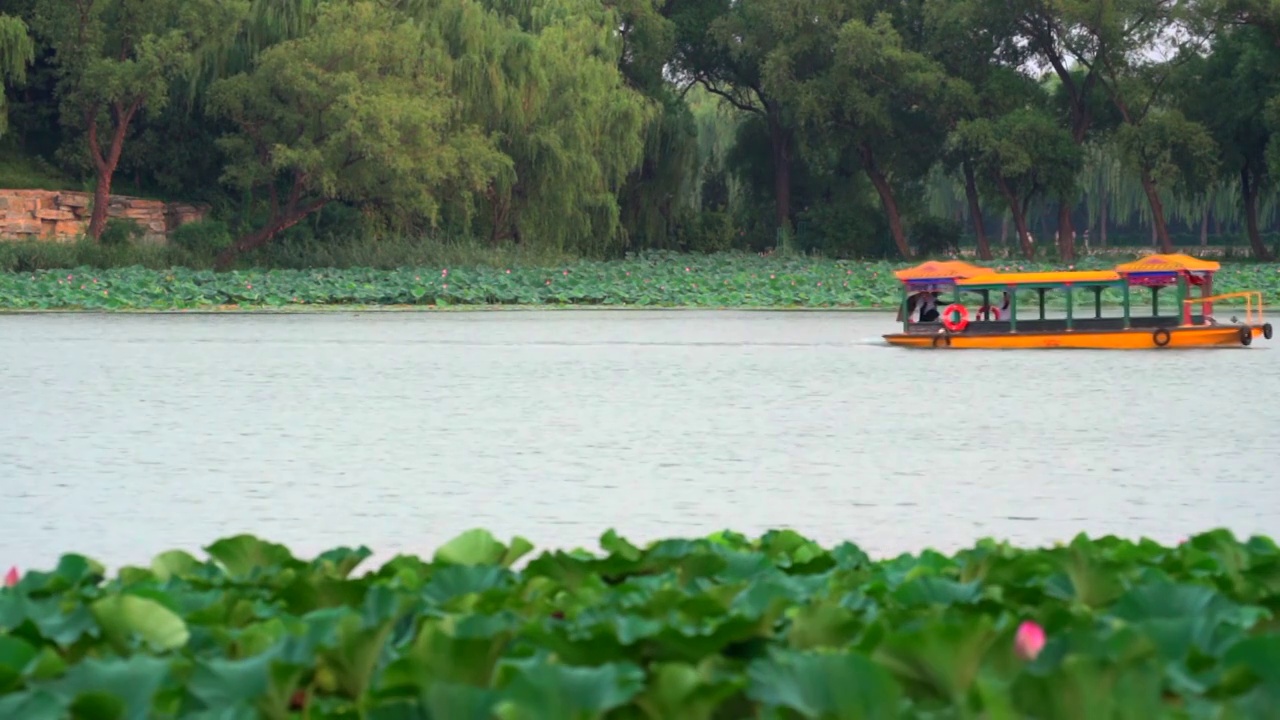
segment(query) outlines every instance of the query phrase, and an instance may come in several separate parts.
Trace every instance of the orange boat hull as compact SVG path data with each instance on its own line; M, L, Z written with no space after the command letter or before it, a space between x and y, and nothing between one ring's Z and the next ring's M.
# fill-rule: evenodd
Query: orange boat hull
M1250 339L1264 337L1263 325L1210 325L1206 326L1185 326L1166 329L1168 343L1160 344L1166 337L1149 328L1118 330L1099 330L987 333L953 333L919 334L903 333L888 334L883 337L889 344L902 347L973 349L1032 349L1055 348L1090 349L1140 349L1238 347L1245 345L1242 329L1248 328Z

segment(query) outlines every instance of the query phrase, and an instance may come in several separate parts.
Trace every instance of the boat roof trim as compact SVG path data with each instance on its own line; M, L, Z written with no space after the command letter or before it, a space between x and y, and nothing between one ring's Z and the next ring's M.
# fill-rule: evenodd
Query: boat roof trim
M1114 267L1117 272L1125 274L1189 272L1217 272L1221 267L1220 262L1205 260L1182 253L1171 254L1154 254Z
M927 261L916 266L895 271L894 275L901 281L948 281L990 274L995 271L990 268L981 267L962 261Z
M962 287L995 287L1021 285L1109 284L1124 281L1117 271L1062 271L1056 272L1007 273L991 273L959 280L956 284Z

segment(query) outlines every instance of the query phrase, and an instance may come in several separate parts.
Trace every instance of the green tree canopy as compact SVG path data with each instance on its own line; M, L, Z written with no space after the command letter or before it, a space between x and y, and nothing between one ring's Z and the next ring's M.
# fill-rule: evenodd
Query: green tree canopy
M24 81L27 68L34 59L35 49L26 24L21 18L0 14L0 81L0 85ZM7 131L7 108L4 94L0 92L0 137Z
M1178 180L1193 190L1205 191L1224 176L1239 181L1246 218L1246 231L1255 257L1269 258L1271 254L1259 232L1259 195L1274 186L1275 166L1267 160L1266 151L1275 132L1266 120L1267 104L1280 95L1280 48L1274 39L1257 27L1246 26L1227 30L1219 35L1210 54L1193 56L1174 82L1180 106L1191 120L1198 121L1212 135L1218 154L1216 166L1222 173L1212 173L1214 167L1191 156L1192 164L1178 172ZM1201 137L1198 147L1208 145ZM1192 128L1190 137L1199 137Z
M97 180L89 232L96 239L104 228L112 180L121 157L129 128L143 108L158 112L167 103L172 82L194 68L195 57L200 48L236 31L247 7L247 0L39 0L36 6L34 28L52 48L59 73L58 92L63 123L82 133Z
M328 2L319 12L315 23L298 38L275 44L260 54L253 70L216 82L210 92L211 107L234 122L239 131L218 141L229 160L223 179L249 191L265 191L269 200L269 216L264 226L238 239L221 258L225 265L238 253L258 247L330 202L341 200L393 219L414 216L435 219L444 195L478 193L496 175L510 168L509 160L496 150L493 139L476 126L461 121L462 108L451 88L452 62L441 39L407 16L371 0Z
M1029 205L1037 196L1056 196L1073 187L1082 165L1082 153L1067 129L1058 124L1044 109L1027 106L993 118L984 117L960 122L951 141L962 148L963 153L972 158L981 178L986 181L987 187L1007 203L1015 224L1024 255L1032 257L1033 247L1026 216Z
M767 92L784 100L792 108L802 131L804 152L812 163L833 164L842 156L855 157L880 198L894 240L904 258L913 256L904 225L898 196L901 179L923 175L939 153L946 135L945 117L957 114L973 100L968 84L947 74L940 63L907 46L887 13L877 12L873 3L852 6L841 2L801 3L810 15L802 14L799 6L779 14L804 20L788 36L796 39L780 46L768 57L764 82Z

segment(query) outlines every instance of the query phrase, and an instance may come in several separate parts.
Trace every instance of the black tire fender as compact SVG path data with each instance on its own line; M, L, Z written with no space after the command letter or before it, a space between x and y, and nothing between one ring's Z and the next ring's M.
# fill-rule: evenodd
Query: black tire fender
M951 339L949 333L939 333L934 335L932 342L932 347L936 348L942 345L949 347L951 346Z
M1243 326L1240 331L1240 341L1243 346L1250 346L1253 338L1253 329L1249 326Z
M1171 334L1167 329L1161 328L1154 331L1152 336L1155 346L1160 347L1165 347L1171 342Z
M1273 329L1271 323L1265 323L1262 327L1262 333L1265 340L1271 340L1273 335Z

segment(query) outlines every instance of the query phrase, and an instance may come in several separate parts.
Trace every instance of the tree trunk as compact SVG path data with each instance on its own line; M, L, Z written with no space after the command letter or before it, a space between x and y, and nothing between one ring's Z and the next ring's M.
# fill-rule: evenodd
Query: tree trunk
M1208 232L1210 211L1207 203L1202 214L1199 232L1200 236L1200 245L1203 247L1208 245Z
M1140 172L1142 186L1149 202L1152 211L1153 231L1155 242L1163 253L1172 253L1173 249L1164 216L1162 201L1159 197L1157 188L1148 171L1144 170Z
M1001 244L1007 254L1011 254L1011 249L1008 240L1008 235L1009 219L1002 216L1001 223Z
M1260 238L1258 223L1258 197L1260 188L1251 174L1247 165L1241 169L1241 185L1245 212L1246 228L1254 259L1262 261L1271 261L1271 253Z
M980 259L988 261L993 259L992 254L986 233L984 221L978 195L975 176L971 164L966 161L961 164L965 181L965 191L976 237L977 252Z
M995 178L997 187L1008 203L1023 254L1028 261L1034 257L1034 250L1030 240L1030 234L1022 204L1009 187L1004 178L997 175Z
M776 111L770 106L767 115L771 144L771 153L774 169L775 216L778 228L790 233L791 173L791 154L790 141L786 129Z
M111 105L110 112L113 122L112 134L109 147L104 155L99 139L98 128L98 108L95 106L86 111L87 137L91 158L95 168L96 182L93 205L87 232L96 240L100 239L108 216L112 180L121 156L123 144L129 124L141 101L135 101L131 106L124 107L118 103Z
M1072 204L1065 196L1059 200L1058 221L1058 244L1061 260L1065 262L1072 262L1076 259L1074 229L1071 216Z
M111 186L113 174L111 170L98 169L96 173L96 184L93 199L93 205L87 231L94 240L99 240L105 228L105 224L109 207Z
M867 145L863 144L861 148L862 159L865 171L878 193L887 216L893 238L903 258L908 260L912 258L913 254L907 240L898 207L891 187L887 179L879 169L875 162L874 155Z
M329 200L319 200L299 208L292 205L279 215L273 216L266 226L256 231L240 237L218 255L215 261L215 268L219 270L227 270L240 254L265 246L279 233L292 227L327 204Z

